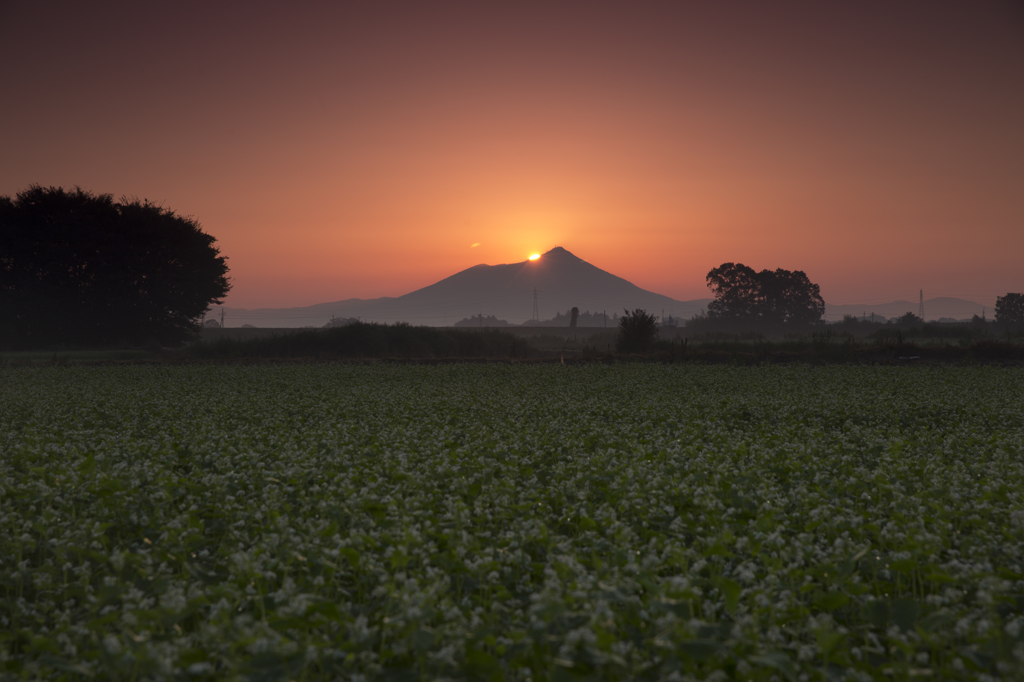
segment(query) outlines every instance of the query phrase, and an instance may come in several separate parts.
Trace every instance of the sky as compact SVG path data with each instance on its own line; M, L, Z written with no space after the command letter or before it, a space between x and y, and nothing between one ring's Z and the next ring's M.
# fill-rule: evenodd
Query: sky
M4 64L0 195L13 195L35 183L148 199L198 220L228 258L233 287L224 304L235 307L281 307L404 294L474 265L518 262L557 246L649 290L683 300L707 298L706 273L723 262L805 271L828 303L842 304L953 296L992 305L997 295L1024 289L1024 12L1012 2L703 3L671 2L364 3L0 2L0 64Z

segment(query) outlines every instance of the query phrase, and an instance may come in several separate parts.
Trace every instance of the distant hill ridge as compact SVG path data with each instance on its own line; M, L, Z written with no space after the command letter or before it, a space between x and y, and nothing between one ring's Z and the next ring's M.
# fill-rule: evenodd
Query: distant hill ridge
M534 293L536 289L539 320L546 320L575 306L593 313L621 314L624 309L643 308L658 314L687 320L705 308L711 299L680 301L644 289L588 263L561 247L555 247L535 260L509 264L473 266L430 285L399 297L363 300L352 299L297 308L255 309L224 308L227 326L250 324L260 327L278 327L321 326L338 317L385 322L407 321L413 324L451 326L460 320L482 314L518 324L532 319Z
M863 304L831 305L826 303L826 319L830 321L841 320L846 314L858 317L875 315L889 318L898 317L908 312L918 315L919 302L901 300L882 304L869 305ZM924 300L925 320L936 320L940 318L969 319L976 315L980 316L986 311L986 307L976 302L950 297L938 297ZM988 316L991 318L993 310L987 307Z
M351 299L302 307L247 309L224 307L226 326L287 327L322 326L337 318L358 318L364 321L387 322L407 321L415 325L450 326L461 320L483 314L518 325L533 318L534 290L537 295L538 320L550 320L574 307L596 314L621 314L624 309L642 308L657 315L686 320L705 309L712 298L681 301L643 289L626 280L594 266L561 247L555 247L535 260L509 264L475 265L428 286L401 296L372 299ZM838 320L847 314L859 316L866 312L893 318L908 311L917 312L917 303L897 301L892 303L870 306L848 305L826 306L826 320ZM968 318L984 309L980 304L959 299L943 298L926 301L926 317L931 320L940 317Z

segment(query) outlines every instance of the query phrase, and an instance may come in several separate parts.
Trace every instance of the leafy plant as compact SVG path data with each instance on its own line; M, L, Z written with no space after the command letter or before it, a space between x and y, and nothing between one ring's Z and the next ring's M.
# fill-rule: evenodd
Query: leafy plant
M590 679L968 680L1018 680L1024 648L1024 417L1024 367L590 365L204 364L0 367L0 675L5 679L304 679Z
M624 316L619 320L617 342L616 347L619 352L632 353L640 353L649 350L653 345L658 332L657 317L648 313L642 309L636 309L631 312L626 310Z

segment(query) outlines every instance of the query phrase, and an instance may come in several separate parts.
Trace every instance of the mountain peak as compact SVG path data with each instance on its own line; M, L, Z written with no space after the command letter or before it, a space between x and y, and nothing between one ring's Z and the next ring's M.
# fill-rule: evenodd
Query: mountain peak
M690 318L706 306L707 300L679 301L643 289L576 256L561 246L555 246L535 260L493 265L480 264L463 270L430 285L396 298L341 302L294 310L309 310L310 318L284 313L282 322L295 325L297 319L310 319L321 327L327 320L324 314L373 321L407 320L417 324L449 325L471 316L488 315L518 323L532 319L534 310L539 319L549 319L556 313L569 312L574 306L580 310L612 315L623 310L639 308L683 319ZM265 327L267 317L237 315L236 323L254 321Z
M559 246L557 246L542 254L542 257L551 258L570 258L578 260L581 260L569 251Z

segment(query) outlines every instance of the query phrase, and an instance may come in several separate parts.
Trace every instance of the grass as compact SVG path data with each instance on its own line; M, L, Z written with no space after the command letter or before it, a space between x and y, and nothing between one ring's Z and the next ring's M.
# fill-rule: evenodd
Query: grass
M0 670L6 679L193 679L197 680L458 679L1018 680L1024 652L1024 368L952 367L617 365L205 365L0 366Z
M65 362L101 362L143 360L150 359L156 356L156 351L137 349L101 350L79 349L70 350L31 351L0 351L0 363L42 363Z

